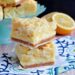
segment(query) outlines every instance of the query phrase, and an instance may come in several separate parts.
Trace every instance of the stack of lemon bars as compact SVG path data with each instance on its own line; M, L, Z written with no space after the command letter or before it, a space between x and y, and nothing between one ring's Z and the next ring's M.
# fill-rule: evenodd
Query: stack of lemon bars
M11 36L12 40L16 42L17 43L16 45L16 49L15 47L16 54L19 60L20 64L23 68L31 68L35 67L44 66L53 65L55 61L55 46L53 42L56 32L56 27L53 27L54 24L52 23L50 24L47 20L43 18L34 17L32 18L25 18L27 19L21 18L17 18L13 19L12 26L12 32Z

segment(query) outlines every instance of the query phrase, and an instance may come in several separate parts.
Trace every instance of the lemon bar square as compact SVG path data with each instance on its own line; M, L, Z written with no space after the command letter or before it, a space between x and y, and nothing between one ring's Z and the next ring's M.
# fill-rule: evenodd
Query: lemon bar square
M31 49L20 44L17 44L16 49L16 53L21 65L22 65L23 68L31 68L35 67L44 66L53 65L55 62L55 51L56 47L55 49L55 44L51 42L49 43L48 43L44 45L37 47L39 48Z
M45 43L47 43L47 41L51 41L49 40L53 39L54 35L55 37L56 31L51 29L49 23L47 22L48 21L43 18L39 18L35 17L33 18L28 18L24 19L22 18L18 18L14 19L12 25L13 25L12 28L12 32L11 36L12 40L16 41L17 42L21 43L25 45L33 47L37 47Z

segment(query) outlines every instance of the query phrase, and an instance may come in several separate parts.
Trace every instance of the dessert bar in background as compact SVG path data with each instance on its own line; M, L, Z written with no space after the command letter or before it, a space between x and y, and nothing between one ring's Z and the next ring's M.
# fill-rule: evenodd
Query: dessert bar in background
M24 1L20 3L22 4L17 8L20 10L22 9L23 10L27 13L32 12L33 13L37 11L37 1L33 0L22 0Z
M37 11L37 1L33 0L0 0L0 9L1 13L0 11L1 15L1 20L11 18L18 17L22 17L26 16L30 14L35 14Z

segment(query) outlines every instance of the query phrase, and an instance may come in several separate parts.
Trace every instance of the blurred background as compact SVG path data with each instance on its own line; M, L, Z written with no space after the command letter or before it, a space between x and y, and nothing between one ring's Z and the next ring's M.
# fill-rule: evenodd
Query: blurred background
M49 13L53 11L58 11L66 13L73 17L75 20L75 0L38 0L39 3L44 4L47 8L47 9L44 13L39 16L41 16L45 14Z

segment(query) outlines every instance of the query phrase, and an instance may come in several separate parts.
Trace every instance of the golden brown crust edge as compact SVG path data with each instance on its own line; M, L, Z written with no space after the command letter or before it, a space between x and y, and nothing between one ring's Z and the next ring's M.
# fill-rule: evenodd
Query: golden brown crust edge
M32 68L36 67L45 66L53 65L54 64L53 60L52 62L48 62L44 63L36 64L25 66L20 63L20 65L24 68Z
M28 45L34 47L45 42L52 40L55 36L51 36L53 37L50 37L46 39L42 40L38 43L37 44L33 44L22 40L11 37L12 40L18 42L22 43L26 45Z
M6 7L15 6L17 5L14 3L10 4L0 4L0 6Z

